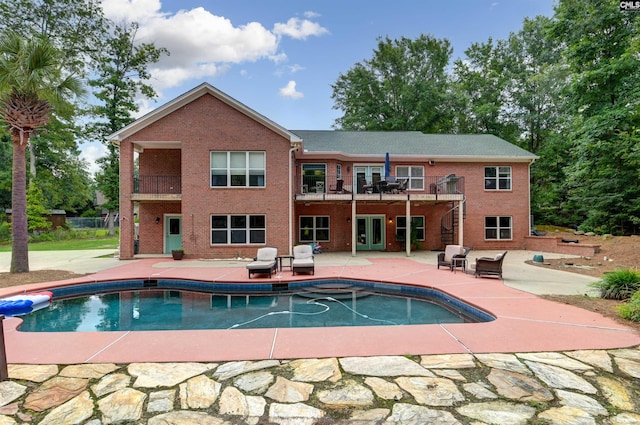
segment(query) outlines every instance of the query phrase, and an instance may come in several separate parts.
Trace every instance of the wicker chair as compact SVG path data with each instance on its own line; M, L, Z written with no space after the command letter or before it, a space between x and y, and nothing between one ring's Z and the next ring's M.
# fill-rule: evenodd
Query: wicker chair
M504 258L507 254L506 250L503 254L498 254L495 258L485 257L477 258L476 261L474 277L483 276L497 276L502 280L502 266Z
M445 248L445 252L439 253L438 258L437 267L439 270L440 266L446 267L453 271L455 267L462 267L464 271L466 267L466 262L465 260L470 248L464 247L460 245L447 245Z

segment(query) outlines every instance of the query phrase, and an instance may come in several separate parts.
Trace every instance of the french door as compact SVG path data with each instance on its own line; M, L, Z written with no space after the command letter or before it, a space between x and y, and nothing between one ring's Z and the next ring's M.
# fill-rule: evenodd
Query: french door
M385 247L385 217L382 215L360 215L356 217L356 250L383 250Z

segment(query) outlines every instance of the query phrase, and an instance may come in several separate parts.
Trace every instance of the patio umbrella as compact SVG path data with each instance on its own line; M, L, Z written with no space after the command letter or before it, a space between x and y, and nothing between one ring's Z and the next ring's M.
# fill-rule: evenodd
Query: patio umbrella
M390 157L388 152L386 153L385 164L385 179L389 177L390 175Z

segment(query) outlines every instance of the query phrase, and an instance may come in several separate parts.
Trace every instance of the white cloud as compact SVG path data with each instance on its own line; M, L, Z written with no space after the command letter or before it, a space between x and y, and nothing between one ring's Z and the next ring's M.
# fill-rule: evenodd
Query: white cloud
M277 23L273 30L267 30L259 21L236 26L227 18L215 15L202 7L170 13L162 12L162 0L102 0L103 8L107 17L117 22L127 22L136 21L139 25L137 36L138 42L152 42L158 47L166 47L171 55L161 57L160 61L151 67L152 84L161 97L164 89L176 87L191 79L201 80L219 75L227 71L231 65L264 60L269 60L277 64L287 59L286 54L278 49L280 40L283 35L299 39L305 39L310 36L323 34L329 32L318 24L306 19L291 18L286 24Z
M275 34L289 36L295 39L299 39L303 40L310 36L319 36L328 33L328 30L317 23L306 19L294 18L289 19L286 24L276 23L273 30Z
M295 99L298 99L304 97L303 93L296 90L296 82L292 80L287 83L287 85L279 90L279 95L283 97L287 97Z
M102 144L98 143L88 143L83 145L82 145L80 157L83 160L88 163L88 169L91 175L95 175L96 172L100 170L99 166L96 164L96 160L106 155L106 148Z
M307 11L303 13L305 17L310 19L317 18L321 16L319 13L312 11Z
M292 74L305 69L305 68L300 65L296 64L293 65L288 67L290 71Z

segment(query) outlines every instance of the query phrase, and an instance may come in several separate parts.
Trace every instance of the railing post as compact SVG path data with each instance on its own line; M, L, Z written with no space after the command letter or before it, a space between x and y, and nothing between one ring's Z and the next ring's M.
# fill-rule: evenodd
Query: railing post
M0 314L0 381L4 381L8 379L8 373L6 351L3 325L3 323L5 316Z

